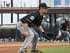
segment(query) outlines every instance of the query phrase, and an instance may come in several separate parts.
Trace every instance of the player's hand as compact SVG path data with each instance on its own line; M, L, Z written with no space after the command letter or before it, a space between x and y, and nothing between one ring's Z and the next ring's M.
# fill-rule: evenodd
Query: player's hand
M27 36L30 34L27 32L23 32L22 35L26 37Z

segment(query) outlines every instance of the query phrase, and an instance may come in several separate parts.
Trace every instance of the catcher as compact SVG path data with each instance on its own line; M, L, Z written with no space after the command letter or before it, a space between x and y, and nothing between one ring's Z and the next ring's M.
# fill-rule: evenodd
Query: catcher
M25 36L25 39L23 43L22 42L22 47L21 47L19 52L22 53L24 53L26 49L29 45L31 43L32 43L31 52L36 52L36 47L38 39L39 34L38 33L39 31L44 32L43 27L42 29L41 23L43 19L43 16L47 14L48 7L47 6L45 3L40 3L39 6L39 10L36 12L32 12L34 13L29 14L26 16L20 19L19 24L18 22L18 26L20 30L21 34Z

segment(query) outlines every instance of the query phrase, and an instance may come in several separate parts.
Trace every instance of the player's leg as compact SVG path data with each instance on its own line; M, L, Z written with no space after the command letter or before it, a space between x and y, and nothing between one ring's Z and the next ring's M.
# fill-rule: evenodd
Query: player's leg
M32 43L32 48L31 53L42 53L42 51L38 50L37 46L39 34L34 30L33 29L34 35L34 37Z
M20 53L24 52L31 42L33 37L29 36L28 38L27 36L25 40L23 44L22 42L22 47L20 49Z
M38 40L39 35L33 28L34 36L34 37L32 41L32 52L35 52L36 50L36 48Z
M38 37L39 36L35 35L32 42L32 49L35 50L36 50L36 46L38 41Z
M20 49L20 53L23 53L25 50L29 45L32 41L34 37L34 34L30 28L29 30L29 36L27 36L22 44L22 47Z

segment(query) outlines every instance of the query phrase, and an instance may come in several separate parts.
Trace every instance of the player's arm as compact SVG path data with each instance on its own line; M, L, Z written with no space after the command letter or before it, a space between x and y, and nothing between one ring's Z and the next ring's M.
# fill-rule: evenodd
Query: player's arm
M20 31L22 35L26 35L27 37L28 33L28 24L26 23L22 23L21 20L18 24L18 26L17 26Z
M40 26L40 32L41 30L42 34L47 35L47 30L46 32L42 26ZM49 40L49 37L45 37L48 38Z
M40 31L44 32L44 30L42 26L39 27Z

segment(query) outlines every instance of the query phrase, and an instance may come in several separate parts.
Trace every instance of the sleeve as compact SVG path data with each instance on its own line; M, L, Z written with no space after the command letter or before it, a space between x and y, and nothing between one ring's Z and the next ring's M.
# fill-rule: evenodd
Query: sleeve
M36 18L34 16L30 16L30 20L32 21Z
M26 16L21 19L21 22L27 23L31 23L36 17L35 18L36 14L34 13L32 13Z
M37 18L38 14L36 12L32 12L34 13L31 13L29 18L32 22L33 21Z

